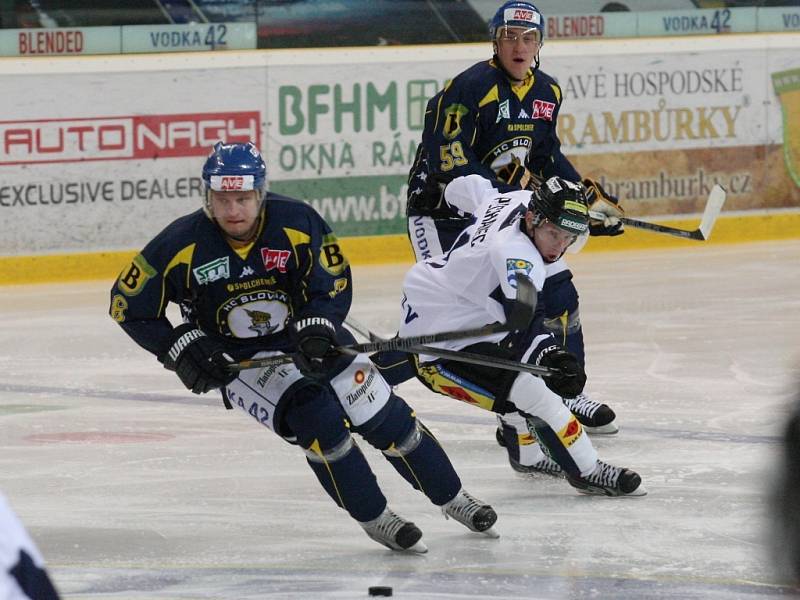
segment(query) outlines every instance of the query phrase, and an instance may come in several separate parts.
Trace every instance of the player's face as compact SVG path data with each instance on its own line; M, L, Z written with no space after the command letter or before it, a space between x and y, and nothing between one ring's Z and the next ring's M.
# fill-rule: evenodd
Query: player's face
M232 238L240 240L247 240L253 235L258 224L258 217L261 204L258 191L212 191L210 193L210 212L223 231Z
M504 27L499 29L496 40L496 52L502 66L513 77L517 80L524 80L528 70L533 63L539 51L541 44L540 31L533 29L526 29L522 27Z
M551 263L556 261L565 253L567 249L576 239L576 235L566 231L554 225L550 221L545 221L533 229L533 242L546 263Z

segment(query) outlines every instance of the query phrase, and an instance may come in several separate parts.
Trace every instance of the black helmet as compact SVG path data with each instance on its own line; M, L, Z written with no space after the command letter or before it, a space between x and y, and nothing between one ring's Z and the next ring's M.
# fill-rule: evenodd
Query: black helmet
M580 236L588 231L589 221L588 205L582 185L554 176L547 180L537 189L533 191L527 208L534 213L534 225L537 226L545 220L570 233Z

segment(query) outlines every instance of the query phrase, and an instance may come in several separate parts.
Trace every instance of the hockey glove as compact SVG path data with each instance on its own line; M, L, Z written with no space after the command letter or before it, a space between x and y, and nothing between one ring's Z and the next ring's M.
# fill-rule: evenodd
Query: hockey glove
M325 371L323 360L336 354L334 349L337 345L336 332L333 323L324 317L307 317L295 322L293 326L294 336L298 350L294 358L296 366L305 375L318 375Z
M615 236L624 233L624 226L620 219L624 214L624 210L619 204L618 198L605 192L600 184L590 179L584 179L583 184L586 189L586 197L589 205L590 215L589 229L592 236Z
M443 208L444 202L443 198L446 185L452 180L452 177L437 173L429 173L426 178L424 185L409 191L408 200L408 209L415 211L418 215L430 216Z
M558 346L554 345L546 348L540 353L536 360L536 364L561 370L561 374L544 377L544 381L550 390L562 397L573 398L582 392L586 381L586 374L575 355Z
M497 175L498 179L512 186L522 189L526 189L531 181L532 173L521 163L517 157L512 157L511 162L497 171Z
M169 349L158 359L163 363L165 368L176 372L184 385L195 394L205 393L212 389L224 387L236 378L236 373L227 370L227 366L233 362L232 357L225 353L222 345L208 336L193 324L185 323L174 329Z

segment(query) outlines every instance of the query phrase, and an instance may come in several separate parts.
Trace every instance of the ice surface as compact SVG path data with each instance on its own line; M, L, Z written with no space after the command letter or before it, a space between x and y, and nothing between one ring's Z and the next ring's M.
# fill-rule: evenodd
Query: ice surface
M108 282L0 288L0 487L43 551L56 584L66 598L149 599L366 598L369 585L392 585L395 598L538 598L543 599L758 598L790 596L768 555L766 492L772 479L778 438L800 362L800 241L726 246L687 243L685 249L582 255L570 258L581 297L581 314L588 346L589 393L616 409L621 430L618 436L592 438L604 460L638 470L650 494L642 499L611 499L581 496L562 480L514 475L494 439L494 417L480 410L430 393L414 381L398 389L440 439L471 493L493 504L499 514L499 541L469 533L408 486L372 448L363 445L394 510L419 524L430 551L426 556L401 556L377 545L322 493L300 453L239 411L225 411L215 395L195 397L107 318ZM354 316L380 333L394 332L403 266L356 268Z

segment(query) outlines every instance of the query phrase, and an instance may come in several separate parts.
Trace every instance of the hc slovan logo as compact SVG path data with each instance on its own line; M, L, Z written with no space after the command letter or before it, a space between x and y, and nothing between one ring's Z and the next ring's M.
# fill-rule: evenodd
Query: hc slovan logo
M267 335L277 329L278 325L271 324L272 315L268 312L256 310L249 310L245 309L246 314L251 318L252 325L247 328L253 331L260 335Z

